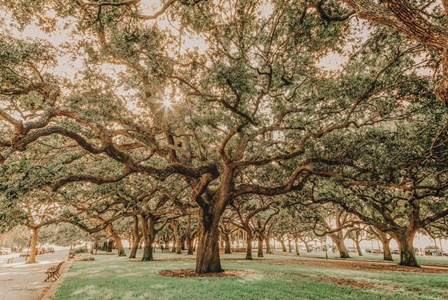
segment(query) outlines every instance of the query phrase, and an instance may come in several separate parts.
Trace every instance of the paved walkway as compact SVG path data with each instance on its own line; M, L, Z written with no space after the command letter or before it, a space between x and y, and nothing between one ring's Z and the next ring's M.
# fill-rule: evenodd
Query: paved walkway
M44 282L46 277L45 272L49 267L53 266L62 261L67 261L69 249L56 251L56 252L37 256L38 263L28 265L23 263L23 258L20 263L18 258L14 260L14 264L0 264L0 300L40 300L48 290L52 284L52 282Z

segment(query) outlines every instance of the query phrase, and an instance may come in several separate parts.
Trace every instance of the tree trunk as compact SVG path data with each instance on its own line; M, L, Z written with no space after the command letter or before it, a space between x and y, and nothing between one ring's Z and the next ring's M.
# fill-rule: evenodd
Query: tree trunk
M307 253L311 252L311 250L309 246L309 243L305 241L303 241L305 245L306 251Z
M133 215L134 225L132 236L132 245L130 253L129 258L136 258L136 256L141 237L139 232L139 228L138 217Z
M173 241L173 247L172 245L171 251L172 253L176 253L176 240L174 237L173 239L172 243Z
M342 238L331 236L331 237L337 248L340 254L340 258L350 258L349 254L344 242L344 239Z
M387 233L382 231L377 228L372 228L373 231L377 236L379 240L382 244L383 248L383 259L387 261L393 261L392 255L391 253L389 244L391 239L392 238L388 237Z
M383 259L387 261L393 261L392 255L391 252L389 242L390 244L390 239L385 239L387 240L382 241L383 245Z
M173 237L174 237L173 241L173 245L172 252L178 254L182 254L181 245L182 247L181 238L179 232L179 228L177 223L175 222L171 224L171 227L173 231Z
M136 258L136 255L137 253L140 240L140 237L135 238L135 236L132 243L132 244L130 253L129 258Z
M187 249L186 244L186 240L185 236L182 236L181 241L181 250L184 251Z
M288 237L288 248L290 254L292 251L292 246L291 241Z
M182 242L180 237L178 235L176 238L176 254L182 254L182 248L181 250L182 244Z
M258 248L257 257L263 257L263 239L262 237L258 237Z
M199 219L198 240L196 262L196 273L214 273L223 272L220 262L219 247L219 222L221 214L215 212L210 208L206 209L201 209Z
M278 240L280 241L282 248L282 252L287 252L287 247L286 249L285 241L283 237L280 237L282 238Z
M400 265L407 266L416 267L420 267L420 266L417 261L413 245L413 242L416 231L409 231L409 229L406 233L402 234L396 235L398 243L400 250Z
M32 229L31 227L32 234L30 246L29 255L27 262L28 264L35 263L36 263L36 256L38 239L38 235L40 228L33 227Z
M112 224L109 224L107 227L107 233L113 240L118 251L118 256L126 256L126 255L121 238L119 236L115 231Z
M108 253L112 252L113 248L113 241L112 239L108 239L106 252L110 252Z
M296 237L294 240L295 244L295 248L296 254L297 255L299 256L300 254L299 249L298 240Z
M193 255L194 251L194 239L189 233L186 237L187 247L187 254L189 255Z
M266 250L266 254L272 254L272 252L270 242L270 238L268 237L265 238Z
M148 234L147 236L143 236L143 252L142 261L152 261L154 260L153 255L153 251L152 242Z
M143 215L141 218L142 235L143 241L143 252L142 261L152 261L154 260L153 253L153 245L155 238L155 232L154 225L153 221L149 218Z
M224 238L225 248L224 253L227 254L231 254L231 247L230 234L224 234Z
M246 235L246 255L245 259L247 260L251 260L253 259L252 254L252 235L248 233Z
M355 243L357 251L359 256L363 256L362 250L360 246L360 242L359 240L355 240Z

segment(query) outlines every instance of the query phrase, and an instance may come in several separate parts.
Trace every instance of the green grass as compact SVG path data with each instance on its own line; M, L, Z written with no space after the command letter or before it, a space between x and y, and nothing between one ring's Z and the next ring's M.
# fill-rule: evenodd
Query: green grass
M294 260L308 259L286 254L268 255L265 259L245 261L242 253L222 256L223 268L228 269L253 271L255 273L241 277L211 278L170 278L157 275L158 271L173 269L194 269L194 260L178 261L169 260L175 258L193 258L186 255L165 254L157 253L156 258L161 260L150 262L134 262L122 257L97 255L95 262L74 262L56 296L55 300L82 299L192 299L242 299L246 300L257 299L404 299L448 299L448 274L438 274L366 271L335 268L328 268L297 264L293 264ZM333 283L341 278L367 284L367 286L356 287ZM436 264L448 264L448 259L437 260L427 258L425 259ZM237 258L242 260L224 260L227 258ZM371 256L362 258L371 261ZM354 256L353 260L360 259Z
M429 256L417 256L417 259L420 264L430 266L439 266L448 267L448 257L436 256L433 257ZM362 257L359 256L355 253L350 253L350 260L363 261L368 261L388 263L383 260L383 254L372 254L364 253ZM301 256L305 257L318 258L325 258L325 252L312 252L308 253L304 252L300 252ZM334 259L340 259L337 252L335 253L329 252L328 254L329 258ZM394 260L391 264L397 264L399 261L399 255L392 255ZM291 256L291 255L295 256L295 254L290 254L288 253L284 254L281 252L277 252L276 256Z

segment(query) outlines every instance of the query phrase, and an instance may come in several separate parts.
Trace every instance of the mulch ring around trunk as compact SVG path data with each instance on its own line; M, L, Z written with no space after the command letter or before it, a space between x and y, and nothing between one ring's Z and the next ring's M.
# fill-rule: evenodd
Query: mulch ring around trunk
M334 277L318 275L319 276L306 276L305 274L305 277L311 280L315 281L328 282L338 286L348 286L356 288L365 289L369 289L373 288L394 291L398 290L400 289L396 287L379 284L378 284L363 280L358 280L346 278Z
M241 270L227 270L223 272L217 273L208 273L200 274L195 272L195 270L190 270L187 269L183 270L163 270L159 272L158 271L158 275L169 277L178 277L182 278L195 277L240 277L249 275L254 274L254 272Z

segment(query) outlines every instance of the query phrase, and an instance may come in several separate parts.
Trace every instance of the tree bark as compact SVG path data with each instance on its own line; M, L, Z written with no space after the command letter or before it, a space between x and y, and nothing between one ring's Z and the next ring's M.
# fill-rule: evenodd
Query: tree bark
M390 246L389 246L391 238L389 237L388 237L387 233L386 233L382 231L377 228L372 228L372 229L376 236L377 234L378 240L382 243L383 249L383 259L387 261L393 261L393 258L390 250Z
M350 258L348 251L345 245L344 240L343 238L335 237L336 236L331 236L331 238L336 245L337 248L340 254L340 258Z
M359 256L363 256L363 254L362 249L361 249L359 240L355 240L355 243L357 251Z
M389 242L390 244L390 239L385 239L387 240L381 242L383 242L383 259L387 261L393 261L392 255L391 252Z
M153 248L151 240L148 234L147 236L143 236L143 241L144 243L143 248L143 252L142 261L152 261L154 260L153 253Z
M420 266L417 261L413 245L413 242L416 231L412 230L407 230L405 233L401 234L397 234L395 233L400 250L400 265L407 266L416 267L420 267Z
M263 239L262 237L258 237L258 246L257 257L264 257L263 254Z
M118 251L118 256L126 256L126 255L121 238L119 236L115 231L112 224L109 224L107 228L107 232L108 234L112 239L113 240Z
M176 253L176 238L173 238L173 242L172 240L173 244L171 250L172 253Z
M272 254L272 252L270 242L270 238L268 237L265 238L266 250L266 254Z
M174 223L171 223L171 228L173 231L173 245L172 252L178 254L182 254L181 245L182 247L181 238L179 232L179 228L177 223L176 222L172 222Z
M251 233L247 233L246 236L246 255L245 259L247 260L251 260L253 259L252 254L252 237Z
M286 249L285 241L283 237L282 236L279 240L281 244L282 248L282 252L287 252L287 247Z
M181 238L181 247L180 247L182 251L185 251L187 249L186 244L186 238L187 237L183 236Z
M305 241L303 241L305 245L306 251L307 253L311 252L311 250L309 246L309 243Z
M176 238L176 254L182 254L182 241L180 237L178 235Z
M296 255L300 256L298 241L298 239L296 238L294 239L295 245L295 247Z
M228 234L224 234L224 240L225 248L224 253L227 254L231 254L231 247L230 234L226 233Z
M136 258L136 256L141 237L139 231L139 227L138 218L137 216L133 216L134 223L133 234L132 239L133 237L131 249L130 253L129 258Z
M109 239L107 243L107 245L106 252L110 252L108 253L112 252L113 248L113 240L111 239Z
M214 273L223 272L220 262L219 247L219 222L221 214L219 212L215 212L209 207L200 209L198 238L196 262L196 273Z
M189 255L193 255L194 251L194 238L189 234L188 233L186 237L187 247L187 254Z
M153 253L153 245L155 238L155 234L154 223L151 219L144 215L141 218L142 235L143 241L143 252L142 261L152 261L154 260Z
M27 264L36 263L36 256L38 239L38 235L40 228L34 227L32 227L31 230L32 234L30 246L29 255L27 262Z

